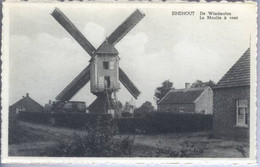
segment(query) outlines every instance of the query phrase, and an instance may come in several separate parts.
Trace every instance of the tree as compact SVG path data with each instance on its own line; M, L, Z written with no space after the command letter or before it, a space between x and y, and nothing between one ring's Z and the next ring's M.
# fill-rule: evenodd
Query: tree
M193 83L192 83L191 87L193 88L197 88L201 87L210 86L211 88L217 85L216 84L214 81L210 80L206 82L204 82L200 80L197 80Z
M121 102L119 101L118 101L114 104L116 104L118 109L121 110L122 110L123 106Z
M173 84L173 83L168 80L165 80L161 85L161 86L156 88L154 96L156 101L157 104L165 95L167 93L172 89L174 89Z
M124 106L123 109L124 112L130 112L131 106L129 102L127 101L126 101Z
M154 107L150 101L145 101L141 106L134 111L135 116L140 116L148 112L154 111Z
M138 109L144 111L149 111L147 112L151 111L154 111L154 107L150 101L147 101L143 103Z

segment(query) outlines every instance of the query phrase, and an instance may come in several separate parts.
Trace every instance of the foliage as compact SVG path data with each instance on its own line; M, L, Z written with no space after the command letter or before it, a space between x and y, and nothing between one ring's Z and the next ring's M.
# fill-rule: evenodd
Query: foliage
M194 132L198 131L211 130L212 128L212 123L213 119L212 115L197 114L189 113L179 113L157 112L149 112L151 113L147 113L144 117L125 118L121 118L116 120L118 128L120 133L162 133L185 132Z
M11 144L15 144L23 142L25 140L24 137L24 130L18 123L17 119L15 117L13 118L9 118L8 136L8 143Z
M134 116L138 117L143 116L147 113L153 111L154 111L154 107L151 102L147 101L145 102L138 108L134 111Z
M121 110L123 108L123 104L119 101L117 101L116 104L118 109Z
M172 89L174 89L173 84L171 81L167 80L165 80L161 85L161 86L156 88L154 96L156 100L157 104L166 94L167 93Z
M241 153L243 157L246 157L246 149L245 151L246 145L244 144L240 144L242 145L237 145L235 148L237 151Z
M191 87L194 88L204 87L208 86L212 88L216 86L216 83L214 81L210 80L206 82L204 82L200 80L197 80L193 83L192 83Z
M146 127L146 122L144 118L135 117L133 118L120 118L116 120L114 121L116 121L119 132L120 133L145 133L145 129L147 126Z
M161 148L157 143L156 153L158 154L155 156L159 157L163 156L168 157L191 157L203 154L206 149L208 149L206 145L207 144L201 144L203 143L197 144L190 143L186 141L179 144L181 145L181 149L179 150L174 150L170 147L166 148ZM159 143L160 145L160 140Z
M103 121L99 116L96 123L91 125L86 129L86 133L82 136L78 135L74 135L70 142L62 142L54 147L45 150L42 154L44 156L52 156L75 157L124 157L132 155L132 148L134 139L129 138L131 137L126 137L122 139L115 139L114 136L118 132L116 126L111 120L107 121Z
M122 112L121 116L124 117L132 117L134 115L132 113L128 112Z

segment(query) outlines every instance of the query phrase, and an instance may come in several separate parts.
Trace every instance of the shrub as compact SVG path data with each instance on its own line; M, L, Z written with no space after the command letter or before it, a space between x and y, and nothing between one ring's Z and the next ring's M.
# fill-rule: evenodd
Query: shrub
M239 144L241 145L237 145L235 148L237 151L241 153L243 157L246 157L246 152L245 148L248 147L244 144Z
M157 149L156 151L157 155L155 156L160 157L164 156L167 157L191 157L200 155L204 153L204 151L208 149L206 144L201 144L203 143L197 144L193 144L186 141L179 144L181 145L181 149L179 150L173 150L173 149L169 147L170 148L160 148L159 144L158 146L157 144Z
M135 110L134 113L134 117L145 117L148 112L146 111Z
M24 131L23 129L18 123L17 119L13 117L14 118L9 118L8 136L8 143L10 144L14 144L23 142L24 138L23 133L24 135Z
M132 113L128 112L122 112L121 116L124 117L132 117L134 115Z
M145 119L137 117L135 118L120 118L115 120L115 121L117 124L118 129L120 133L145 133L146 131L147 126L146 123Z
M47 149L41 154L44 156L53 156L74 157L123 157L132 155L132 150L133 140L128 137L121 139L117 139L113 138L113 135L117 134L117 129L113 121L102 121L99 116L96 123L91 125L86 129L86 132L84 136L74 135L70 142L63 142L59 144L54 147Z

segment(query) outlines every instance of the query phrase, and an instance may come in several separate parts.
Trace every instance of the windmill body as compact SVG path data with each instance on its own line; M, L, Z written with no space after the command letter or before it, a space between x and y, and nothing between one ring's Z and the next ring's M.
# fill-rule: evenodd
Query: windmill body
M71 99L80 89L90 81L91 86L91 93L97 96L96 100L89 106L89 111L95 113L99 112L104 113L111 113L113 114L116 108L116 96L115 94L120 88L119 80L123 84L130 93L136 98L139 96L140 92L137 88L125 73L119 66L119 61L118 52L114 46L145 16L139 9L135 10L120 26L118 26L112 34L106 38L106 40L96 49L84 36L76 27L65 15L60 9L56 8L51 14L55 19L82 47L91 57L89 65L77 76L75 78L68 86L64 88L61 92L56 98L57 104L61 104L65 103ZM114 94L114 98L112 98L112 94Z
M110 44L106 41L98 48L95 54L96 55L92 57L90 61L90 75L91 93L92 93L96 95L103 94L107 92L112 93L112 92L116 92L120 89L119 78L119 62L118 51Z

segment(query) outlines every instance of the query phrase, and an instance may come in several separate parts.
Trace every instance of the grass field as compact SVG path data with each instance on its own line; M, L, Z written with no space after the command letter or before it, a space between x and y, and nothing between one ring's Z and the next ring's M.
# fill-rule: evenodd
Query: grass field
M176 133L164 134L142 135L118 135L113 137L118 138L128 136L134 139L134 144L132 150L133 156L138 157L154 157L158 156L158 149L162 152L159 156L165 156L165 150L169 150L177 152L183 148L182 143L187 143L190 145L199 146L201 145L205 147L202 153L191 157L212 157L239 158L244 156L235 148L239 145L245 145L244 149L246 153L246 157L248 157L248 142L241 142L229 140L215 139L210 138L212 132L197 132L195 133ZM56 127L52 127L45 125L34 124L25 122L18 122L20 127L23 129L23 141L19 143L9 145L9 156L40 156L42 152L50 147L54 146L58 143L62 141L70 141L75 134L80 135L86 134L86 132L84 131L66 128Z

